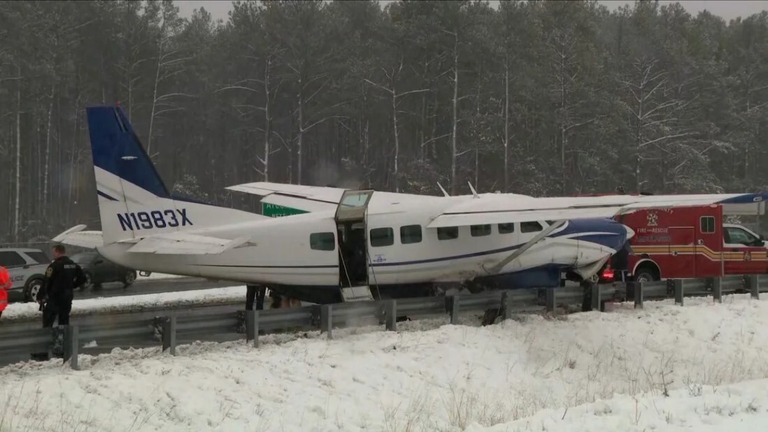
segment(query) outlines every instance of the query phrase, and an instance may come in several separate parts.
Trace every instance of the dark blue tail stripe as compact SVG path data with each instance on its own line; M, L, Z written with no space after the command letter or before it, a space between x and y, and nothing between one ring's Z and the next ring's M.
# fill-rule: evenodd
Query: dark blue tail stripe
M118 201L117 199L103 192L99 191L97 191L98 195L99 195L109 200L114 201Z
M120 107L100 106L86 107L94 165L123 179L159 197L166 198L171 196L124 113Z

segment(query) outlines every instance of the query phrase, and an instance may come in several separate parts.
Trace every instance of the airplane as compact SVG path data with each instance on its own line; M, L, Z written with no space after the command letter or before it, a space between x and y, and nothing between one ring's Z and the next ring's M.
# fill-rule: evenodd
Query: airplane
M121 265L145 271L234 281L250 285L268 286L274 294L313 303L333 303L366 299L444 295L448 289L464 285L472 290L559 287L564 274L571 280L593 280L609 258L635 234L613 217L646 208L671 208L726 203L760 203L767 197L766 193L573 197L532 197L527 195L494 193L451 196L438 196L260 182L231 186L227 189L262 196L262 202L290 206L306 213L275 218L171 195L120 106L90 106L86 109L102 231L87 231L85 225L74 226L52 239L57 242L96 249L102 256Z

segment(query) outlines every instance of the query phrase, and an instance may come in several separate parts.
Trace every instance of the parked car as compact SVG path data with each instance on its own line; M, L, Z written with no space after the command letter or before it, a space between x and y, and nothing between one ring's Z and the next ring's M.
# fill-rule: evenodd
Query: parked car
M9 301L19 301L21 300L26 302L35 301L38 292L42 286L44 279L45 272L51 260L41 249L21 248L2 248L0 251L0 264L8 269L13 283L11 288L8 292L9 296Z
M108 260L96 252L83 252L72 255L71 259L82 267L87 279L86 283L81 289L96 288L100 287L102 283L117 282L121 282L126 288L134 283L137 277L136 270L125 267Z

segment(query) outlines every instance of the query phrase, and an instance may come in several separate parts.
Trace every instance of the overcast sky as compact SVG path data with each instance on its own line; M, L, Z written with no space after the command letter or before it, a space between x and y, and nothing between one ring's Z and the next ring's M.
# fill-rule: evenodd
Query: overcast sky
M728 20L735 18L739 16L745 17L761 11L768 9L768 1L762 0L729 0L725 1L703 0L685 0L679 2L694 16L699 12L705 9ZM198 0L194 1L188 0L178 0L174 2L179 8L181 15L185 17L189 17L194 9L203 7L213 15L214 19L221 19L226 21L227 17L232 5L231 1L221 0ZM612 0L601 0L600 3L604 4L610 9L614 9L624 4L634 4L634 1ZM673 1L667 1L661 0L660 3L673 3Z

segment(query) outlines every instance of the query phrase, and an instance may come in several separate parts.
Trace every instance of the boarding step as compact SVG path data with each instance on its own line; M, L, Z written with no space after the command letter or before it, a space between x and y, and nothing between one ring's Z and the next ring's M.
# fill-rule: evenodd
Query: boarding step
M341 288L341 292L342 296L344 302L359 301L363 301L374 300L374 299L369 286L355 286L353 287L345 287Z

